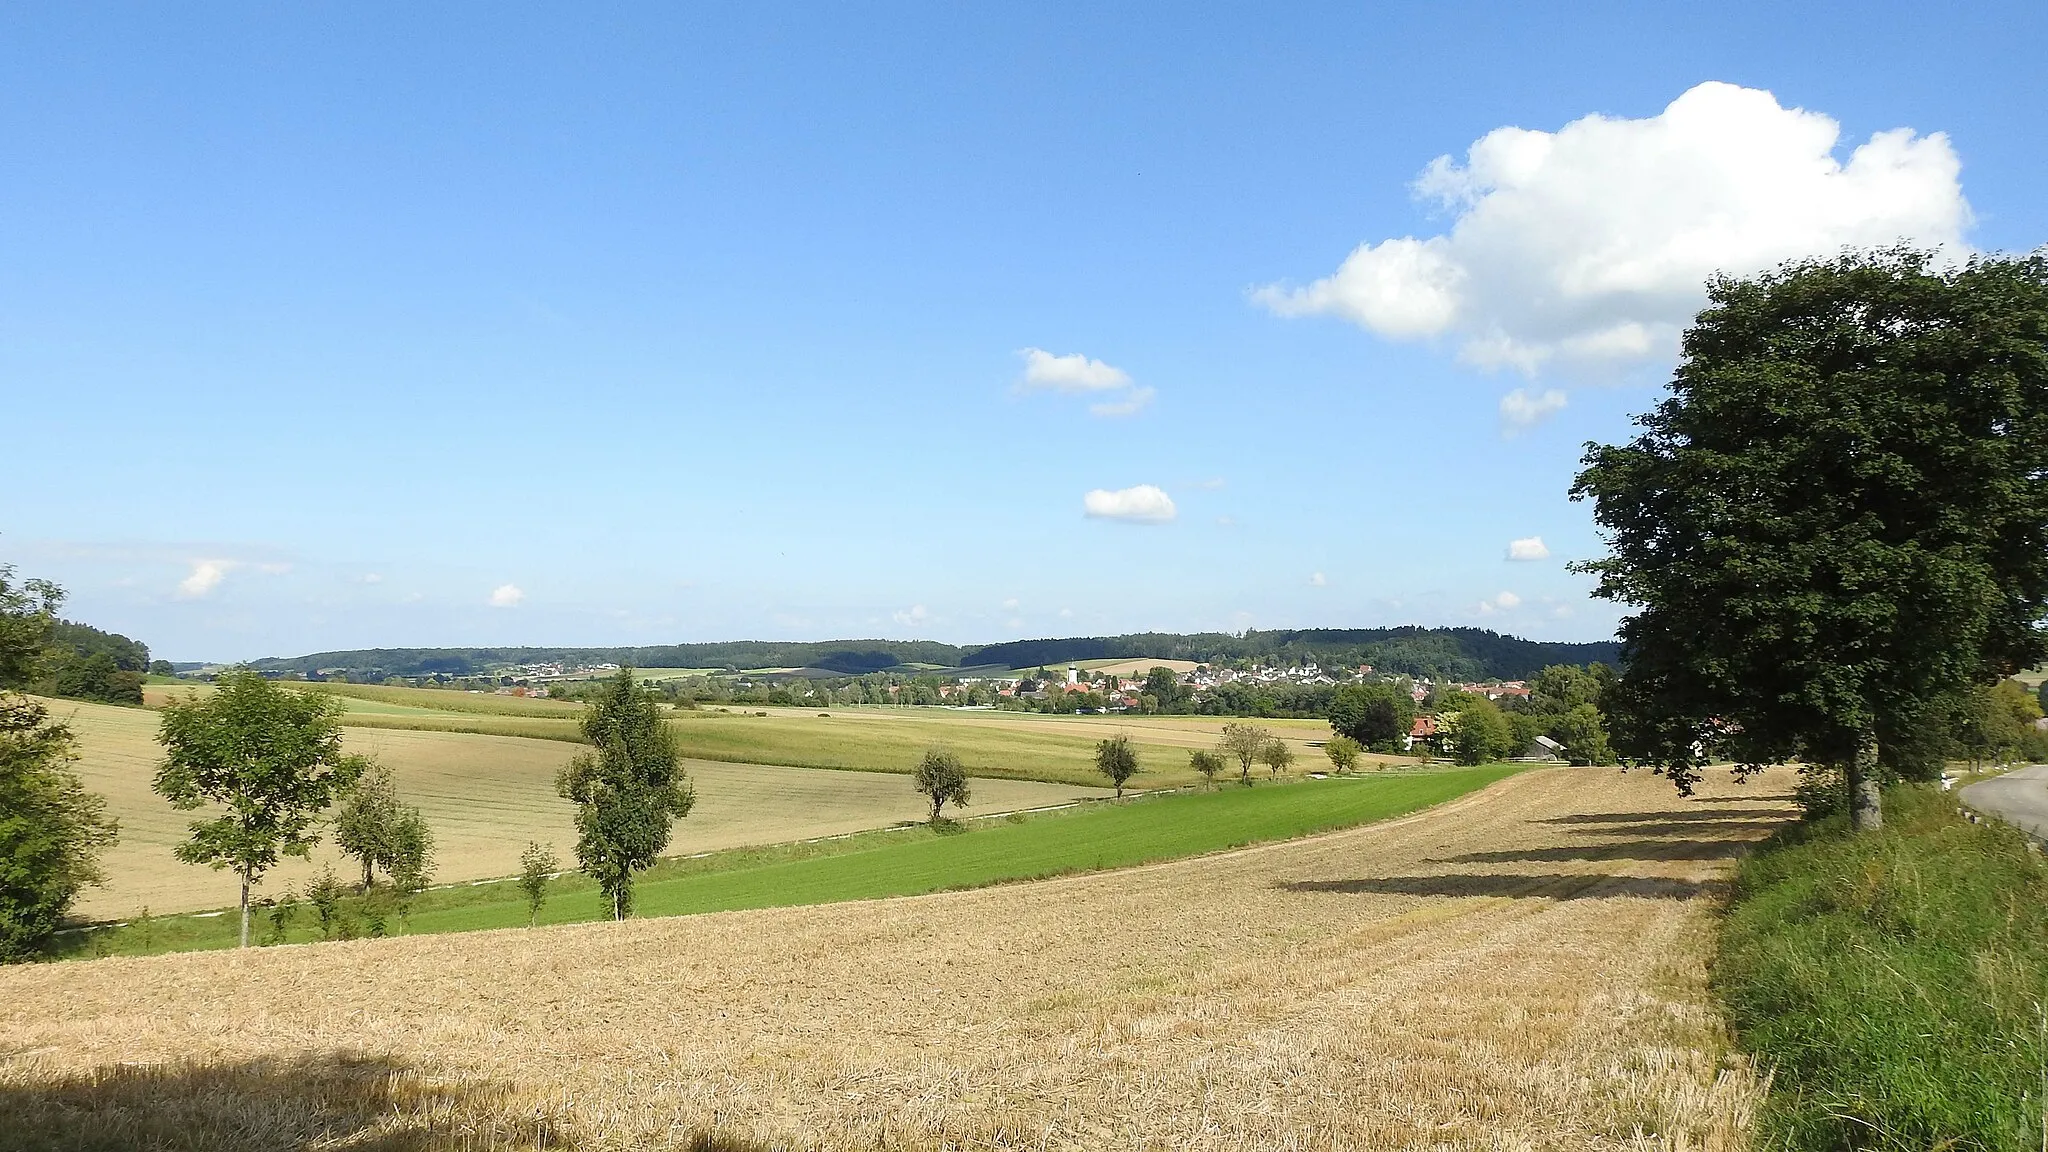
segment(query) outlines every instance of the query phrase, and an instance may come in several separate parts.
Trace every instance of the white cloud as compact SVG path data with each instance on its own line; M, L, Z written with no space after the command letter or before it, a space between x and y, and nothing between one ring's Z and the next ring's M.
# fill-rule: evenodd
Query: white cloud
M1155 388L1137 385L1125 370L1078 353L1056 355L1035 347L1019 350L1026 366L1017 387L1024 391L1048 391L1064 395L1090 395L1100 397L1088 410L1099 417L1121 417L1134 415L1146 408L1156 396Z
M1541 561L1549 558L1550 550L1539 535L1526 538L1520 538L1511 541L1507 549L1507 558L1511 561Z
M1521 605L1523 599L1511 591L1502 591L1490 600L1482 600L1478 606L1479 615L1486 616L1512 611Z
M1567 394L1560 389L1547 389L1538 394L1523 388L1516 388L1503 397L1498 404L1503 435L1512 437L1545 421L1568 405Z
M507 583L494 588L487 599L490 606L497 608L510 608L518 606L525 598L525 593L514 584Z
M1318 571L1311 574L1308 580L1309 584L1314 587L1326 587L1328 582L1323 572Z
M1020 605L1020 599L1013 597L1004 599L1001 606L1006 610L1015 611Z
M1101 417L1118 417L1134 415L1146 408L1156 394L1156 390L1148 386L1132 387L1118 399L1094 403L1089 406L1090 414Z
M906 610L899 610L892 613L892 617L898 625L913 628L922 627L928 620L928 611L921 603Z
M372 585L381 583L384 580L381 574L372 572L364 575L360 578L362 583Z
M1071 618L1074 614L1071 608L1063 607L1058 612L1059 617L1064 618Z
M192 570L178 585L177 594L180 598L191 599L204 598L220 585L229 571L241 565L237 560L198 560L193 562Z
M1091 359L1080 353L1056 355L1034 347L1021 350L1019 354L1026 363L1021 386L1029 390L1043 389L1065 394L1078 394L1112 391L1131 386L1132 380L1126 372L1102 361Z
M1840 159L1841 126L1826 114L1781 106L1770 92L1710 81L1688 90L1657 115L1635 120L1590 115L1552 132L1500 127L1472 144L1463 162L1440 156L1418 177L1413 191L1454 215L1448 232L1424 238L1399 237L1359 246L1333 274L1301 288L1269 285L1253 292L1254 301L1283 316L1336 315L1394 340L1452 336L1468 362L1534 373L1547 365L1612 366L1675 353L1678 333L1704 302L1704 282L1716 273L1749 274L1791 259L1901 240L1961 253L1972 214L1960 187L1958 158L1946 135L1900 128L1878 133Z
M1158 524L1172 521L1178 515L1175 506L1169 495L1155 485L1143 484L1119 490L1098 489L1089 491L1084 497L1084 515L1093 518L1111 519L1135 523Z

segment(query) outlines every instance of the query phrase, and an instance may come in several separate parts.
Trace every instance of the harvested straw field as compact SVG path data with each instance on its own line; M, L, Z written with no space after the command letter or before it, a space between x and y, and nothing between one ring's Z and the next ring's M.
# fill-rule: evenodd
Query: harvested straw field
M375 756L393 769L403 797L420 807L437 836L437 880L450 882L513 874L528 840L551 842L566 859L575 841L571 806L554 792L554 775L579 749L564 742L489 735L347 727L347 750ZM78 737L78 772L88 788L104 796L123 826L120 843L103 858L110 883L85 890L78 909L87 916L128 918L146 906L153 914L233 905L239 892L233 874L178 862L170 854L196 815L176 811L150 788L163 749L155 741L160 716L148 710L51 700L52 714L65 719ZM670 851L680 854L841 834L920 818L924 802L901 776L755 764L692 761L687 765L698 790L699 804L678 827ZM1107 789L1011 780L975 780L973 814L1063 803L1078 796L1108 796ZM270 874L260 895L304 884L326 862L346 877L350 869L326 843L307 861L287 860Z
M1727 1051L1703 984L1715 897L1732 855L1790 815L1783 778L1711 783L1696 800L1681 801L1661 779L1597 768L1525 772L1443 807L1360 829L1151 867L960 893L658 920L36 966L0 971L0 1131L132 1144L170 1130L198 1146L250 1148L303 1144L428 1148L559 1146L753 1148L1476 1149L1741 1148L1760 1089L1752 1071Z

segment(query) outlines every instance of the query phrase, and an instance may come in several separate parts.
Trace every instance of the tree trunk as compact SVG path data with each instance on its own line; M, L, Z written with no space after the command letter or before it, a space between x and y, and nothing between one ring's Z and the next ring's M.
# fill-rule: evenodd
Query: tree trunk
M1878 744L1874 733L1867 731L1861 737L1855 756L1845 772L1852 830L1860 831L1876 831L1883 826L1878 757Z
M239 947L246 948L249 942L249 923L251 880L249 874L245 871L240 876L240 916Z
M622 921L620 893L615 890L613 895L614 913L614 918L615 922Z

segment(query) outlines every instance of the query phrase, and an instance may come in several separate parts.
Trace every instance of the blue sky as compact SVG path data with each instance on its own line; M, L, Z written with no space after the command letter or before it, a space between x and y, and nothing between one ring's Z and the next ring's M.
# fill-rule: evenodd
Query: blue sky
M2037 5L1710 5L1188 7L654 6L254 5L9 7L0 17L0 383L10 427L0 560L70 588L69 615L137 636L169 659L229 659L347 647L893 636L965 641L1147 630L1470 623L1541 638L1604 638L1616 619L1564 565L1599 548L1586 511L1565 498L1584 441L1619 439L1654 397L1702 270L1901 235L1954 250L2026 250L2048 240L2041 124L2048 11Z

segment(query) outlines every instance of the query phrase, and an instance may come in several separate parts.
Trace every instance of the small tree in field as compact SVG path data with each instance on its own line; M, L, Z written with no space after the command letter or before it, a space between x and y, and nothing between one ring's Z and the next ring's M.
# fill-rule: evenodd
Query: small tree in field
M1324 746L1324 751L1337 774L1344 774L1352 772L1358 764L1362 750L1359 742L1342 734L1333 736Z
M551 847L531 841L520 857L521 869L518 884L529 906L529 927L536 925L538 914L547 899L550 879L559 869L559 862Z
M1200 749L1191 751L1189 755L1190 767L1204 778L1213 790L1216 778L1228 766L1222 754L1212 750Z
M336 843L343 853L358 858L363 872L362 889L367 893L375 881L375 870L382 869L397 891L408 894L423 889L429 880L434 849L433 836L418 808L401 804L389 767L372 762L344 799L335 818Z
M631 912L634 874L652 865L671 840L674 820L685 817L694 805L694 792L681 766L673 735L650 695L637 684L631 667L622 667L597 693L580 725L592 748L563 768L556 779L558 794L576 803L577 855L581 868L595 880L612 906L615 921Z
M286 691L250 670L223 675L212 698L174 701L164 708L158 739L167 752L153 784L180 811L213 804L224 809L218 817L190 824L191 839L175 850L180 860L234 870L240 881L240 946L247 947L251 889L282 856L306 856L319 837L313 830L326 809L364 770L365 760L342 753L338 700L312 694Z
M1126 735L1119 734L1097 743L1096 762L1098 770L1112 782L1116 792L1116 798L1121 799L1125 783L1139 771L1138 759L1133 745Z
M1251 784L1250 774L1252 765L1258 760L1267 743L1273 738L1271 733L1261 726L1240 722L1232 722L1224 726L1219 746L1220 751L1237 759L1240 765L1240 782L1247 787Z
M1275 738L1268 740L1261 748L1258 755L1259 760L1267 766L1271 774L1276 777L1295 759L1294 754L1282 740Z
M943 808L948 803L964 808L970 801L970 791L964 770L957 756L944 748L931 748L924 753L913 774L915 792L925 795L932 807L930 823L936 826L940 821Z

